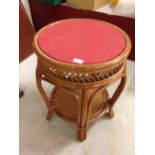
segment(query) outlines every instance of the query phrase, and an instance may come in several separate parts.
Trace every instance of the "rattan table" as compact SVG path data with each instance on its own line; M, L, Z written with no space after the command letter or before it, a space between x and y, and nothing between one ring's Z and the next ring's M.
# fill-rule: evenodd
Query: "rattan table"
M126 69L126 61L131 49L131 41L127 34L122 30L116 26L103 21L91 19L82 19L79 18L75 19L68 19L49 24L43 28L35 35L34 42L34 48L38 58L38 61L36 71L36 76L37 86L48 108L47 120L51 120L53 111L57 113L62 118L74 123L77 127L78 138L82 141L86 139L86 131L88 124L93 121L107 113L111 119L114 115L113 107L124 88L127 76ZM56 86L49 97L48 97L42 85L42 81L45 81ZM121 78L119 85L112 96L108 95L107 87L109 86Z

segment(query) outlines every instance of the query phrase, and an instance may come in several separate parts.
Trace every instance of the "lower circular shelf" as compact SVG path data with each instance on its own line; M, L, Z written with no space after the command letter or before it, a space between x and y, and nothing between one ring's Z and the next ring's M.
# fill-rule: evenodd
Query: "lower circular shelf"
M80 112L80 107L82 103L82 91L80 88L79 90L77 89L61 88L55 87L51 94L51 102L53 102L54 106L55 106L54 111L62 118L69 121L73 122L77 122L78 116ZM109 95L106 89L101 89L97 90L97 88L93 88L88 91L87 101L88 105L88 108L91 104L91 109L87 108L90 110L90 114L89 121L93 121L94 120L103 114L108 107Z

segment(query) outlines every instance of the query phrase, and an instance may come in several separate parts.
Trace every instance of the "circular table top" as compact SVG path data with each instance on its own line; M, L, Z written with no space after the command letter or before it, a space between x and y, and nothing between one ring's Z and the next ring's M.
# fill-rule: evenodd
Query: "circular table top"
M43 29L40 33L37 42L39 47L42 51L44 53L49 57L62 62L74 64L92 64L103 63L107 61L111 60L116 57L122 53L126 46L126 41L124 36L120 30L111 24L99 20L87 19L70 19L68 20L64 20L50 24L44 28Z

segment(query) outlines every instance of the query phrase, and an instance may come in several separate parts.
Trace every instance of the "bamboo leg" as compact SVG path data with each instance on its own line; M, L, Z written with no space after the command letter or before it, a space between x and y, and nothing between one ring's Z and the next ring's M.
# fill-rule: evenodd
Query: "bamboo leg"
M37 85L38 89L44 100L48 109L47 117L46 118L47 120L51 120L53 113L53 107L46 94L42 86L42 82L41 84L42 78L42 74L38 66L37 65L36 73L36 77Z
M87 94L88 90L86 89L82 89L82 100L80 110L78 121L78 136L79 140L84 141L86 139L87 135L86 129L87 127L87 123L86 123L88 112L88 105L87 100L88 102Z
M113 108L117 100L121 94L125 86L127 78L126 69L126 67L124 71L124 72L121 78L121 81L119 85L113 95L109 102L110 107L109 108L109 114L110 118L113 118L114 116L114 112Z

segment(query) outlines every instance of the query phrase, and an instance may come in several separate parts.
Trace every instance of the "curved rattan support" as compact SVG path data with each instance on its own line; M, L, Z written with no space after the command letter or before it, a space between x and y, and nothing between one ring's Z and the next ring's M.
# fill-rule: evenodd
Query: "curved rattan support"
M123 72L119 86L117 88L109 101L109 106L110 104L109 111L109 115L112 119L114 116L114 112L113 108L116 102L120 96L123 91L123 90L125 87L125 86L127 79L126 68L125 66L124 72Z
M48 98L42 86L42 82L41 84L42 80L42 73L37 65L36 72L36 80L38 89L45 102L48 109L48 113L46 118L48 119L46 120L51 120L53 113L53 108L52 104Z
M93 95L92 93L88 100L88 108L87 112L86 125L88 124L90 120L90 116L92 109L92 101L95 96L100 92L101 92L107 88L105 86L101 86L103 87L99 87L95 92L94 90ZM108 105L106 102L103 106L103 110L105 111L105 110L108 106ZM109 99L109 95L106 90L106 97L107 95ZM102 114L102 110L101 112L100 116Z
M88 90L89 89L85 88L83 89L82 90L82 99L80 109L78 120L78 136L80 141L81 139L81 141L85 140L87 135L86 134L86 130L87 126L86 121L88 113L88 101L87 103L88 97L87 99L88 94Z

